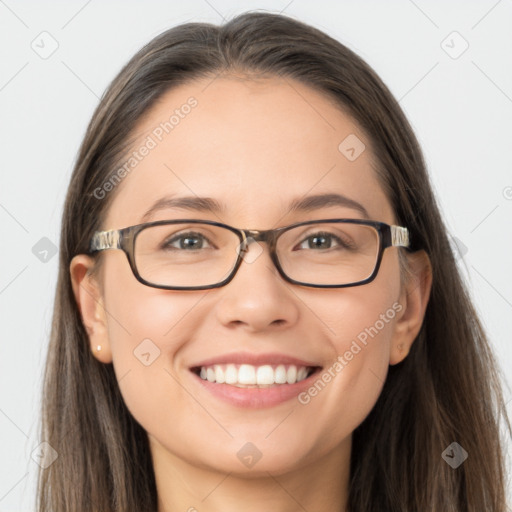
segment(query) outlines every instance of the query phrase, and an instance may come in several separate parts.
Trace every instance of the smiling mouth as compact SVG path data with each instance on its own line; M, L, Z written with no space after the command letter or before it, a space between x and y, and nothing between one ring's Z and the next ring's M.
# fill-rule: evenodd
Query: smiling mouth
M277 386L296 384L308 378L322 368L318 366L302 366L290 364L268 365L261 365L257 366L248 364L215 364L208 366L194 367L189 369L195 374L202 379L211 383L221 384L225 384L241 388L265 388Z

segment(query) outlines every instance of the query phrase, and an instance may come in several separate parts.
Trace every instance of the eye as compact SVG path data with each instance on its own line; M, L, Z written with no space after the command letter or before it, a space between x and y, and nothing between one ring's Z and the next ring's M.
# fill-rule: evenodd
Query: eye
M347 240L343 240L339 237L331 233L323 231L316 233L310 235L301 242L298 247L301 249L329 249L333 248L333 242L335 242L338 247L346 249L350 249L354 246ZM307 244L307 247L304 247L304 244Z
M168 250L197 250L204 249L204 243L207 242L210 246L210 242L207 237L197 232L187 232L181 234L172 236L162 242L159 249ZM174 245L178 243L178 246Z

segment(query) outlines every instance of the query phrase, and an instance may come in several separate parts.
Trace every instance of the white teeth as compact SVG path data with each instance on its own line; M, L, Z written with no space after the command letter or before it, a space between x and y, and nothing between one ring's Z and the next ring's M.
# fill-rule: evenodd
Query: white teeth
M227 365L225 373L225 380L226 384L233 384L237 383L238 379L238 371L234 364L233 366L231 363L231 365Z
M256 381L258 385L269 385L274 384L274 372L271 366L266 365L258 367L256 377Z
M287 371L287 382L288 384L292 384L296 382L297 380L297 368L293 365L289 367Z
M242 364L238 371L238 382L241 384L256 384L256 371L254 366L245 364Z
M287 382L287 374L286 369L284 365L280 365L276 368L274 377L276 385L277 384L283 384Z
M217 365L214 367L215 371L215 381L218 383L224 383L225 381L225 377L224 372L220 365Z
M307 376L307 370L305 367L301 367L297 372L297 381L299 381L304 380Z
M221 384L224 383L240 387L266 387L278 384L292 384L304 380L308 375L308 367L298 367L294 365L279 365L276 367L269 365L255 366L247 364L237 365L233 364L215 365L200 368L199 375L201 379Z

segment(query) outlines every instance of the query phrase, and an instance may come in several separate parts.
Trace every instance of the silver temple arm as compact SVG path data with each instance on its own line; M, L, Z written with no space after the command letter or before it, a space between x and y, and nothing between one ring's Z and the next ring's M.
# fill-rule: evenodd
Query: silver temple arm
M394 246L409 247L409 234L407 228L393 225L391 225L391 237L392 245Z
M90 251L99 251L107 249L117 249L121 248L121 243L120 245L121 238L119 230L111 230L107 231L99 231L95 232L91 240L90 247Z

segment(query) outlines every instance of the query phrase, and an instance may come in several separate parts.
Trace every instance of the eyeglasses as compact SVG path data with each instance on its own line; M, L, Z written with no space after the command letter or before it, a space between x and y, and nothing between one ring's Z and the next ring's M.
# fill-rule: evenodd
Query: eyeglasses
M224 286L233 279L251 242L267 242L273 263L284 280L297 285L320 288L339 288L362 285L371 282L376 276L380 266L384 249L392 246L409 248L409 237L407 228L374 221L347 219L312 220L270 230L261 230L238 229L215 221L179 219L151 222L115 230L95 232L90 243L90 253L111 249L120 249L125 252L134 275L139 282L151 287L170 290L201 290Z

